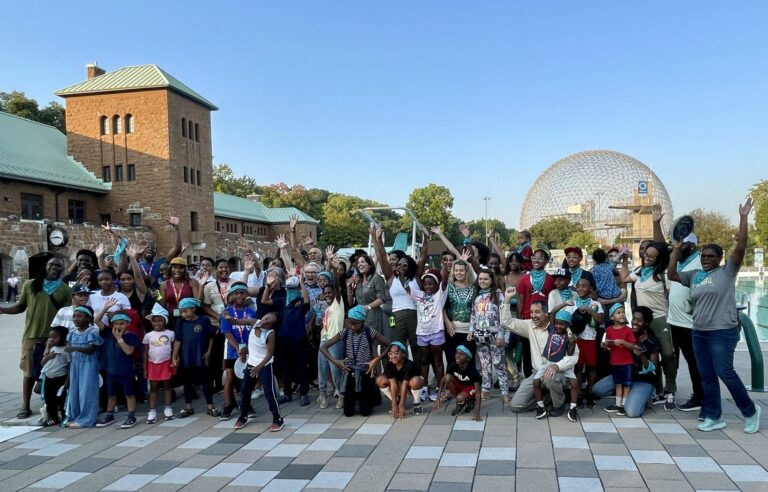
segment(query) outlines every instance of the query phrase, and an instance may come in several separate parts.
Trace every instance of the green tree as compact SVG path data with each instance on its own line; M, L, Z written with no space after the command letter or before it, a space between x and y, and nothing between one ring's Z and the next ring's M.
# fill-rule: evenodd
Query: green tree
M65 126L65 108L58 103L53 101L41 110L38 103L35 99L28 98L24 92L16 91L9 92L0 92L0 111L56 127L63 133L66 133Z
M39 112L37 121L44 123L57 128L63 133L66 133L66 126L65 117L66 113L64 107L55 101L51 101L46 107L41 109Z
M715 212L709 212L699 208L694 210L688 214L694 219L695 226L694 231L698 239L699 246L714 243L720 245L725 252L726 257L731 253L735 244L735 236L737 232L737 228L733 225L725 215Z
M452 220L451 222L452 215L451 211L454 201L451 191L446 187L432 183L424 187L415 189L411 192L407 201L406 206L415 216L420 223L427 227L436 226L440 226L446 231L451 230ZM410 218L404 217L404 223L406 227L410 227Z
M262 188L258 186L254 178L246 176L236 176L230 166L222 163L214 166L213 171L213 185L214 191L246 198L249 194L260 194Z
M579 223L572 222L565 218L547 218L528 228L532 238L532 243L535 247L541 244L547 245L550 248L564 248L570 246L569 239L576 233L585 231ZM573 244L579 246L584 245Z
M768 247L768 180L764 179L751 188L750 193L753 199L755 212L754 217L757 245L761 246L764 248Z
M504 222L498 219L488 218L488 230L493 229L497 241L502 249L510 249L517 244L517 231L513 228L508 228ZM486 221L483 219L478 219L465 222L473 238L484 242L486 234Z
M578 231L580 232L575 232L568 238L567 243L569 245L577 246L584 249L590 254L599 244L593 233L586 231Z
M327 201L323 206L324 230L321 242L325 245L333 244L337 247L354 247L367 246L368 240L368 230L369 224L359 211L361 208L383 206L376 202L355 196L340 194L330 194Z

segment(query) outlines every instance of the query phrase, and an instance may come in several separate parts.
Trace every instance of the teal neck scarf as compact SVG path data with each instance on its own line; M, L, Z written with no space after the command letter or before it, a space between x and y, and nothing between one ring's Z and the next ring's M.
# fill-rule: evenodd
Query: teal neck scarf
M530 273L531 282L534 292L541 293L545 283L546 276L546 272L543 270L531 270Z
M59 278L55 280L43 279L43 291L48 295L52 295L62 284L62 280L63 279Z
M678 272L682 272L685 267L694 260L701 255L699 251L694 251L696 252L691 253L685 260L678 262L677 269Z
M522 253L522 252L527 246L531 246L531 242L529 240L521 245L518 246L517 251L518 253Z
M560 294L561 298L564 302L568 301L572 298L573 294L573 290L569 289L571 288L568 288L564 289L557 289Z
M693 279L692 288L700 285L715 272L721 269L723 267L718 267L708 271L700 270L695 273Z
M590 308L592 303L592 300L588 298L584 299L577 297L575 300L575 304L577 308L581 309L582 308Z
M581 267L580 266L573 269L574 268L569 268L571 275L571 284L575 287L578 283L581 277L583 271Z
M644 282L651 278L654 272L655 267L651 266L644 266L641 270L640 275L640 279L643 283Z

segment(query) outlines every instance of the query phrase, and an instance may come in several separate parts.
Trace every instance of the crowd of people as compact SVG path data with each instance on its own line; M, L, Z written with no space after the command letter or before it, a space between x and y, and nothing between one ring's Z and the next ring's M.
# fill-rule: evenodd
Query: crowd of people
M604 411L638 418L649 404L661 404L665 410L699 411L700 431L724 428L718 378L724 382L743 415L745 433L758 431L760 410L749 397L732 364L740 329L734 299L734 281L745 254L751 199L739 208L741 220L735 248L725 263L720 245L699 245L694 233L668 244L661 229L662 210L653 209L654 236L640 245L640 266L630 269L627 247L599 248L590 253L595 265L587 272L582 249L566 247L563 265L552 265L547 248L534 246L527 231L519 232L517 248L505 255L490 230L486 238L473 238L462 225L463 245L453 245L438 227L422 228L425 239L434 234L446 248L432 257L426 239L416 259L399 250L386 251L381 227L371 227L374 255L358 249L349 257L337 255L333 247L319 249L311 238L296 238L296 217L291 218L289 238L277 237L275 258L263 258L244 240L240 241L242 271L233 271L228 260L204 258L195 272L186 264L176 217L167 220L177 230L175 247L159 258L152 244L129 242L105 226L112 244L79 251L68 271L62 259L51 257L44 271L22 285L17 302L0 313L26 313L21 356L24 405L17 417L29 418L32 393L40 393L44 403L42 426L103 427L115 423L118 405L128 410L122 428L135 427L137 405L147 403L147 425L162 419L186 418L199 411L224 421L237 416L234 427L239 430L256 414L251 401L263 394L272 417L272 432L283 428L281 404L311 405L310 388L316 389L321 410L333 405L345 415L369 415L386 399L393 419L422 414L427 400L435 409L455 399L451 413L481 419L481 406L498 392L502 404L517 412L534 410L537 419L562 416L577 422L579 408L594 408L598 399L610 398ZM686 360L694 393L686 401L677 401L677 372L680 353ZM221 391L224 405L217 409L213 396ZM183 403L174 404L178 387L183 387ZM205 406L193 404L201 391Z

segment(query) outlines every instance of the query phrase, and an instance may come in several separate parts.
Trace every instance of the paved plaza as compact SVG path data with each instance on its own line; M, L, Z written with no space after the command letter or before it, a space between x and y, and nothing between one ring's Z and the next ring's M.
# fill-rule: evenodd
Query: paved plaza
M20 396L17 392L2 392L0 400L0 484L0 491L59 489L76 491L105 490L205 491L224 490L344 490L357 491L398 490L519 490L561 491L658 490L680 492L688 490L768 490L768 395L754 394L763 408L763 426L759 434L747 435L742 432L742 420L732 402L724 401L727 429L706 433L696 430L696 414L650 408L641 420L606 414L601 408L612 402L603 400L595 410L580 410L581 422L572 424L564 417L535 420L533 413L515 414L501 407L498 396L483 405L483 422L473 422L468 416L450 417L450 406L394 422L383 405L369 418L346 418L333 408L321 410L317 403L302 408L296 401L282 407L287 426L277 434L266 431L271 421L263 397L253 401L261 417L250 421L244 430L233 431L234 420L225 423L206 415L199 399L195 416L151 425L144 424L146 405L138 407L139 426L123 431L116 425L103 429L42 429L22 426L12 418L19 408ZM20 383L16 360L0 360L3 388ZM747 352L737 352L738 369L747 382L749 373ZM3 317L1 342L8 340L9 317ZM686 396L687 372L681 366L681 396Z

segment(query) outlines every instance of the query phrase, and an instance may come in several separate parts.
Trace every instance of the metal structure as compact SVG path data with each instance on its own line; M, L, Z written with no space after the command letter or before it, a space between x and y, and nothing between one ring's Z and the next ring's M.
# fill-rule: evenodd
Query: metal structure
M418 258L421 246L429 239L422 234L422 243L416 243L417 233L421 226L414 214L407 207L370 207L359 210L373 228L378 223L371 214L380 211L402 211L412 220L411 241L410 246L411 250L410 255L414 258ZM369 231L368 250L368 254L373 255L373 236ZM408 254L407 247L405 253Z

